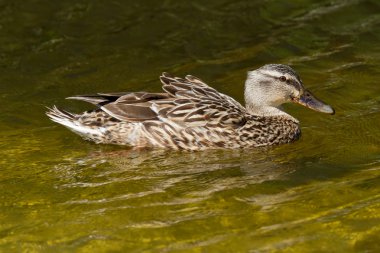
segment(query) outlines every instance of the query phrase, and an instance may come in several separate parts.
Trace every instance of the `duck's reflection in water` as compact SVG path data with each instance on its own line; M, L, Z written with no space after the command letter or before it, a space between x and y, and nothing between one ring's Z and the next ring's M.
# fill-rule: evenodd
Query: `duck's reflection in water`
M99 162L103 164L102 168L95 177L113 181L129 181L139 185L143 188L148 188L154 192L177 191L178 194L185 193L194 197L208 197L212 193L236 189L271 181L284 180L296 169L294 163L286 157L286 154L280 155L276 154L270 149L257 149L253 150L210 150L199 152L186 152L167 150L134 150L98 151L91 153L86 160L91 163L95 163Z

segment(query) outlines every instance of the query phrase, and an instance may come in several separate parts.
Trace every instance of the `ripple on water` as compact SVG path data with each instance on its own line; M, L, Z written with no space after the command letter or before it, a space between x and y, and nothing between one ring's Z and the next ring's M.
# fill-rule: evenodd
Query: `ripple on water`
M46 251L57 252L179 252L270 252L277 251L306 252L312 250L323 252L379 252L380 211L380 148L379 59L379 6L377 1L210 1L150 1L149 5L116 0L105 2L64 0L48 4L46 0L24 1L21 7L6 0L1 5L0 32L1 52L0 99L0 168L0 252ZM289 63L299 72L307 88L336 109L336 116L322 115L292 104L284 108L301 121L303 135L300 141L288 145L255 150L218 150L199 152L151 151L137 151L85 142L62 127L56 126L45 117L43 106L61 103L62 107L75 111L86 110L80 104L65 102L62 98L75 94L115 91L144 90L159 91L160 85L156 75L164 69L178 75L193 74L201 77L217 89L243 101L244 72L265 63Z

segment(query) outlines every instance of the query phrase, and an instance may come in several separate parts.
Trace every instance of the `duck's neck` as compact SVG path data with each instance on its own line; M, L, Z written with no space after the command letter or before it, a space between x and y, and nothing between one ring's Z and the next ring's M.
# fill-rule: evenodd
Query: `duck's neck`
M268 90L269 88L265 86L255 85L250 85L251 79L247 79L245 87L245 94L244 92L245 100L245 106L249 114L265 117L275 117L273 116L283 117L292 120L297 123L299 122L293 117L282 110L282 105L285 101L284 96L280 94L277 90Z
M273 116L283 117L292 120L297 123L299 122L299 121L287 113L282 110L281 106L276 107L272 106L257 105L255 104L250 103L246 104L247 113L254 115L265 117L275 117Z

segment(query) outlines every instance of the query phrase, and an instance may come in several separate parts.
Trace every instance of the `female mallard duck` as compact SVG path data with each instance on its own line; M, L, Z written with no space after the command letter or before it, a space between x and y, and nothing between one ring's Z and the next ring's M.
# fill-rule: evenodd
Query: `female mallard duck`
M194 150L210 148L248 148L288 143L297 140L300 136L299 121L280 109L281 105L288 102L294 102L324 113L334 114L333 108L315 98L310 92L305 89L301 80L295 71L288 66L279 64L270 64L249 72L245 85L245 107L230 97L217 91L196 77L188 75L184 79L163 73L160 79L163 84L164 93L130 92L75 96L68 99L82 100L97 105L98 109L78 114L69 113L54 107L47 112L50 119L67 127L84 138L99 143L126 145L134 147L155 147Z

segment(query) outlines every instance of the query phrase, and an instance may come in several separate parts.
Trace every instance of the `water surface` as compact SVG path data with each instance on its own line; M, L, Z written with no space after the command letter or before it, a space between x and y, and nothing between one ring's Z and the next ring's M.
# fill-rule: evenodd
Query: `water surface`
M0 252L274 252L380 252L380 85L380 5L378 1L293 1L289 3L274 1L118 1L49 1L45 0L5 1L0 2L0 225ZM289 63L298 71L307 87L321 99L333 105L337 112L335 116L323 115L295 105L286 106L286 110L301 121L303 136L299 142L278 147L254 150L214 150L190 153L165 150L137 151L86 142L66 129L49 121L44 114L45 106L56 105L75 112L91 108L80 102L63 100L67 96L87 93L138 90L160 91L159 74L166 71L179 75L191 74L199 76L215 88L243 102L243 85L247 71L267 63Z

